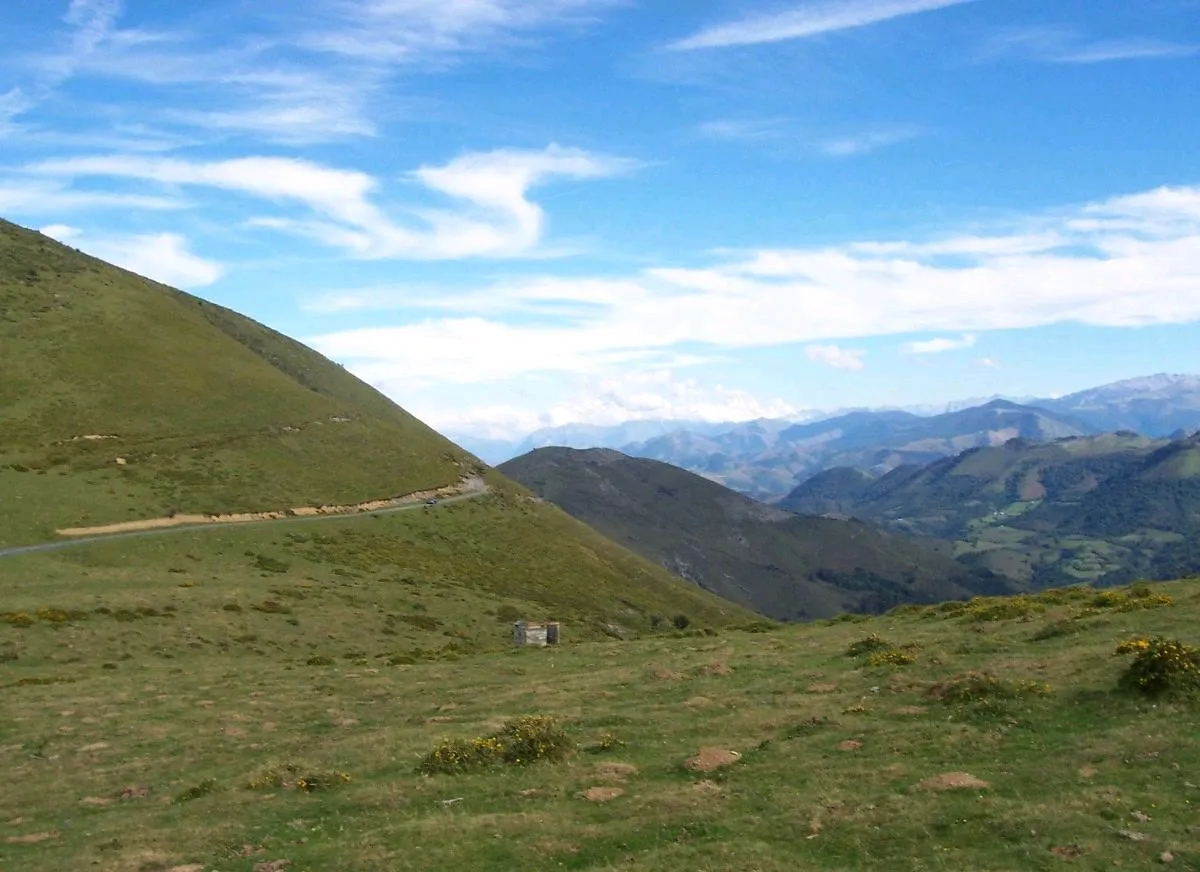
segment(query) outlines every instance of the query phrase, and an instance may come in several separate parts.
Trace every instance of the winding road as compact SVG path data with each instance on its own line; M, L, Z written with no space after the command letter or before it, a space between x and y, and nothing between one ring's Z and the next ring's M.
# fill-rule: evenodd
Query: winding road
M192 531L281 524L294 524L336 520L365 515L381 515L419 509L431 509L480 497L488 494L490 490L485 483L481 486L464 493L437 498L437 505L430 505L422 501L405 503L367 511L335 513L222 523L199 523L73 538L31 545L0 547L0 559L70 548L80 547L96 543L140 537L166 535ZM396 503L406 498L398 497Z

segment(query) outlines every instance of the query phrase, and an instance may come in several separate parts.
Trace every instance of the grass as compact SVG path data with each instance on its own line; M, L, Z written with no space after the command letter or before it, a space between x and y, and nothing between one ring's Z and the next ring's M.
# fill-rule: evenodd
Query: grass
M505 650L390 667L372 656L311 668L281 634L286 615L231 613L269 645L181 645L182 633L217 638L230 590L208 600L176 573L173 588L142 586L149 600L175 599L176 613L118 625L106 617L0 626L0 646L15 645L20 659L0 664L5 717L0 723L0 758L8 774L0 800L0 863L24 870L163 870L193 862L221 872L251 872L258 863L287 859L289 870L517 869L535 855L542 866L571 869L1060 869L1069 854L1077 868L1145 868L1169 851L1177 869L1200 865L1195 823L1200 761L1200 702L1152 698L1118 687L1131 658L1112 653L1125 639L1164 636L1195 643L1200 589L1194 581L1155 586L1172 604L1134 610L1096 603L1094 590L1050 591L1038 598L1045 611L979 622L963 609L909 606L873 619L690 636L668 631L633 641L572 642L555 649ZM450 775L419 775L414 769L439 742L500 735L523 715L552 718L577 750L564 760ZM317 625L317 611L341 608L310 590L292 603L314 643L331 625ZM61 604L95 587L95 578L62 574L44 593ZM919 650L904 669L879 669L846 653ZM697 773L685 765L703 748L736 750L733 765ZM115 669L103 669L111 628L138 633ZM1072 622L1077 632L1032 640L1039 626ZM17 683L34 676L70 678L70 683ZM152 652L170 639L172 658ZM365 637L354 627L340 645ZM430 615L441 611L427 590Z
M453 483L479 462L338 366L304 346L238 314L107 265L31 231L0 221L0 430L0 547L51 540L55 529L189 513L277 510L300 506L356 503Z

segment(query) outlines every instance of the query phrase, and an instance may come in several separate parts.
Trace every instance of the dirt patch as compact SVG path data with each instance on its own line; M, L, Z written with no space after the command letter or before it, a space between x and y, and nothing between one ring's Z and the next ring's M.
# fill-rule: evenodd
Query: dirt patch
M253 872L283 872L291 862L285 859L278 859L276 860L266 861L254 864Z
M59 833L47 831L38 833L30 834L19 836L10 836L5 839L5 844L34 844L49 840L57 837Z
M705 668L706 674L714 676L727 676L733 674L733 668L726 663L722 662L709 663Z
M841 751L855 751L862 748L862 742L848 739L838 743L837 748Z
M338 727L350 727L358 725L358 719L351 717L341 717L334 720L334 725Z
M1076 844L1069 844L1067 845L1057 846L1050 848L1050 853L1055 856L1064 859L1076 859L1084 853L1082 847Z
M149 788L145 786L130 786L123 789L120 794L120 798L124 800L130 800L144 798L149 794Z
M205 864L195 863L169 867L166 872L204 872L206 867Z
M920 706L911 705L909 706L903 706L895 710L895 714L905 716L917 716L927 713L927 708Z
M330 516L360 514L422 503L426 500L487 492L489 486L479 476L469 476L454 485L350 505L307 506L272 511L207 515L184 514L96 526L58 529L57 534L68 537L91 536L166 528L181 526L248 523L299 517Z
M712 747L700 748L699 754L687 759L686 765L689 770L700 772L710 772L735 764L742 755L736 751Z
M837 685L832 683L815 683L808 686L807 692L811 693L820 694L831 693L837 690Z
M691 707L704 707L712 704L712 700L710 698L703 696L696 696L687 700L685 704Z
M676 681L685 680L686 676L679 672L663 669L652 671L651 675L654 679L668 681Z
M698 793L707 794L714 794L719 793L723 790L720 785L710 779L705 779L692 784L692 790Z
M927 778L920 782L914 789L937 791L942 791L962 789L985 789L990 788L991 784L965 772L949 772Z
M622 783L628 779L638 774L639 770L637 766L629 763L617 762L607 762L596 765L592 774L594 778L601 781Z
M111 746L106 742L96 742L82 747L78 749L80 753L92 753L108 749Z
M223 731L225 735L233 737L244 737L248 734L245 729L238 727L226 727Z
M594 786L583 791L578 794L579 797L591 802L606 802L614 799L624 794L623 788L608 786Z
M1080 777L1090 779L1099 773L1098 768L1089 765L1081 768L1077 771Z
M86 796L80 800L80 804L86 806L99 807L109 805L116 801L111 797Z

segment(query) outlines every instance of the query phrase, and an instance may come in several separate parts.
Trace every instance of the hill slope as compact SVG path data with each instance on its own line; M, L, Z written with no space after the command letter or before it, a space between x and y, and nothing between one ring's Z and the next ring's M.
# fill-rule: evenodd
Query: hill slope
M284 512L299 507L356 504L454 484L469 474L482 477L491 491L466 503L375 518L280 521L276 525L179 532L0 562L0 588L9 600L19 586L90 566L88 599L107 608L141 607L165 572L209 567L203 578L237 592L244 585L263 599L275 600L259 579L269 577L277 590L315 584L355 585L346 595L373 614L390 614L406 599L382 583L398 577L434 596L456 588L472 612L494 609L508 596L521 611L570 619L582 635L599 635L611 624L622 632L646 631L653 615L684 613L706 627L749 617L615 545L555 509L542 504L321 355L238 314L92 259L34 232L0 222L0 547L53 541L61 528L115 524L183 513ZM506 642L504 627L470 619L456 641L498 645ZM449 608L428 635L440 646L459 615ZM344 608L329 615L355 621Z
M901 602L958 598L1003 584L954 561L935 544L888 535L861 523L797 516L754 501L692 473L657 461L629 458L615 451L545 448L501 464L500 470L603 534L725 598L780 619L823 617L845 611L879 611Z
M1200 436L1176 440L1154 440L1128 432L1039 443L1014 440L1001 447L977 449L921 467L903 467L876 479L860 469L831 469L801 484L779 504L790 509L858 517L897 531L958 540L960 556L1038 585L1085 580L1123 581L1138 577L1169 578L1200 569L1200 552L1194 544L1200 534Z

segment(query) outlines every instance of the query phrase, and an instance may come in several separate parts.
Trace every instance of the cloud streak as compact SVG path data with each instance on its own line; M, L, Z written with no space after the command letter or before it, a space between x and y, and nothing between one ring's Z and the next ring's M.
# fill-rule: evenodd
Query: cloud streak
M958 338L952 338L942 337L928 340L909 342L905 347L905 351L910 354L923 355L943 353L971 348L976 344L977 336L973 334L965 334Z
M831 247L758 250L710 267L658 268L619 278L541 278L418 300L393 299L399 324L311 336L314 345L371 381L420 385L482 382L537 373L601 374L622 366L665 367L682 355L709 356L731 350L795 344L825 346L848 340L924 332L978 333L989 330L1029 328L1067 322L1116 327L1200 321L1200 188L1164 188L1032 216L988 235L970 233L929 241L863 242ZM812 352L826 362L844 359L830 352ZM381 302L377 288L370 301Z
M769 15L752 16L708 28L667 46L670 51L687 51L775 43L863 27L897 18L959 5L974 0L836 0L832 2L810 3L793 10Z
M276 157L253 157L207 162L136 155L96 156L45 161L26 168L30 174L63 180L98 177L153 183L167 190L180 186L224 190L284 206L300 206L308 211L304 218L288 213L253 217L249 225L308 237L364 258L448 259L480 256L503 257L527 255L537 249L546 229L543 209L527 197L531 189L556 179L591 180L626 172L636 165L633 161L552 145L540 151L503 150L465 154L444 165L420 167L409 176L427 192L456 203L455 208L409 206L407 212L417 220L401 223L376 202L381 189L376 179L362 172L330 168L310 161Z
M1046 26L1007 29L988 40L979 52L979 60L993 60L1006 57L1014 57L1037 62L1080 65L1133 60L1170 59L1194 56L1200 52L1200 45L1181 43L1158 39L1134 36L1102 40L1091 40L1071 28Z

